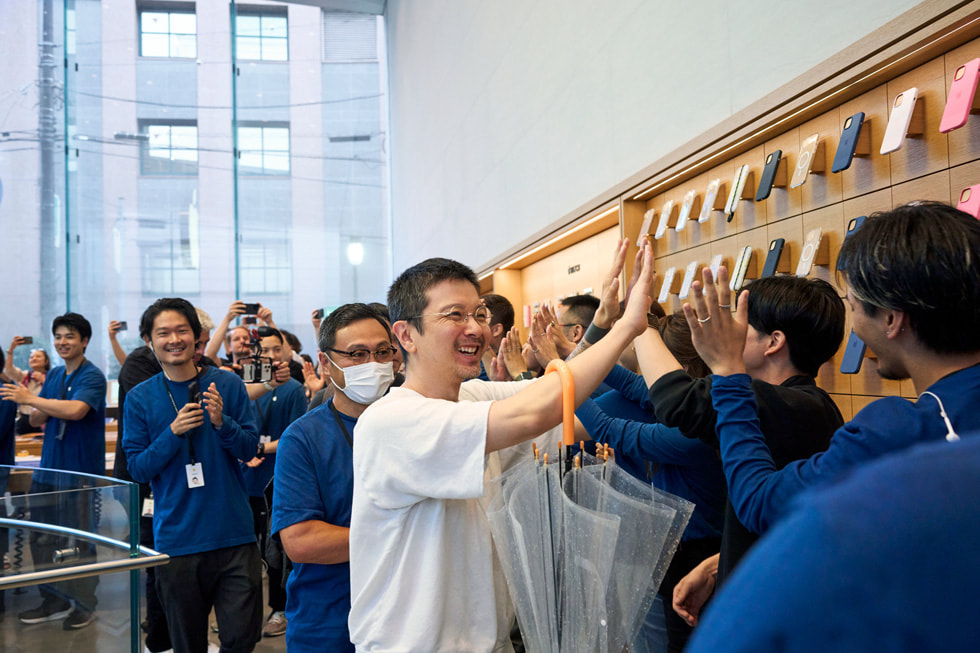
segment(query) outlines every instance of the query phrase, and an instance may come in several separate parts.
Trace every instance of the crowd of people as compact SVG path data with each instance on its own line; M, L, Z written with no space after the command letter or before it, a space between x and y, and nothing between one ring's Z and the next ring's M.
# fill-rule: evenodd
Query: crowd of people
M277 327L269 308L234 301L218 324L183 298L159 298L144 311L138 326L144 346L127 353L117 346L118 322L108 325L119 372L119 434L113 475L141 484L141 542L170 556L169 564L147 570L146 650L206 652L209 629L216 629L223 651L250 651L263 636L285 635L289 651L508 651L521 646L509 598L495 565L490 527L479 504L489 471L503 472L529 453L531 443L552 447L562 418L561 381L541 372L554 359L563 359L574 379L577 431L581 439L614 447L616 463L642 481L694 503L695 508L654 603L630 646L631 651L806 650L961 650L973 643L966 594L980 577L980 564L967 549L978 524L975 490L980 450L970 437L980 423L974 407L980 388L980 221L942 203L921 202L876 214L843 243L836 266L846 296L824 281L783 275L752 281L740 294L731 291L726 268L706 269L682 312L668 314L650 298L655 277L651 244L640 247L627 288L620 288L628 243L619 242L599 296L573 296L534 314L527 340L514 328L514 307L501 295L481 295L474 271L451 259L428 259L400 273L382 304L347 303L326 315L314 310L317 358L305 357L295 336ZM27 371L12 366L13 351L27 343L18 335L0 361L0 464L13 464L13 435L43 431L41 467L105 474L105 375L84 356L93 331L85 317L67 312L51 324L60 365L52 367L42 349L32 352ZM848 422L815 377L841 346L848 310L854 331L875 354L883 378L910 379L919 398L889 397L872 402ZM41 604L18 615L25 624L61 620L65 629L85 628L96 617L96 577L40 586ZM31 537L33 564L50 567L56 537ZM82 529L92 507L77 503L70 508ZM55 481L35 473L33 492L42 492ZM31 506L40 522L56 504ZM268 575L268 605L263 608L263 567Z

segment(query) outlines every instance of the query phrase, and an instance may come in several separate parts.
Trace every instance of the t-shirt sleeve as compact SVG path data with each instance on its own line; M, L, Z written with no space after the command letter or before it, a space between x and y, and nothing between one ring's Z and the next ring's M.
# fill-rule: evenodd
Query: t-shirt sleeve
M360 474L362 487L374 504L383 509L401 509L426 499L465 499L481 497L483 493L483 470L489 408L492 401L464 401L454 402L415 396L395 399L369 408L358 421L354 435L355 474Z
M91 409L96 410L105 403L107 382L104 376L98 369L93 366L87 365L84 373L77 381L78 385L72 388L71 399L85 402Z
M298 523L311 520L328 521L321 496L317 490L321 485L317 476L318 472L314 454L310 449L307 439L300 436L301 430L289 427L280 439L275 462L275 482L273 488L273 505L270 531L274 535L283 529ZM330 468L319 470L330 476ZM332 460L328 453L325 459Z

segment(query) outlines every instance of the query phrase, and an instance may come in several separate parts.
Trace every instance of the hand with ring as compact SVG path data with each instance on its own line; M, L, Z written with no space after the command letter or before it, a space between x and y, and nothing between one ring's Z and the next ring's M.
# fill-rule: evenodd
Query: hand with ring
M699 354L715 375L728 375L746 372L743 356L747 332L748 291L739 295L735 313L731 313L731 291L728 285L728 272L726 266L719 266L717 281L707 266L702 272L703 282L694 281L691 288L692 303L684 303L683 311L691 331L693 343Z

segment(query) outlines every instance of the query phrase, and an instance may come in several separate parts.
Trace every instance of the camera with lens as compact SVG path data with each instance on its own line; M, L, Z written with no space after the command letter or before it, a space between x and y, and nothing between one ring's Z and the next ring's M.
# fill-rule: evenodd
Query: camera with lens
M237 361L241 367L240 375L244 383L263 383L272 381L274 374L274 365L271 358L261 356L261 346L257 328L248 328L251 342L250 350L256 354L246 358L242 358Z

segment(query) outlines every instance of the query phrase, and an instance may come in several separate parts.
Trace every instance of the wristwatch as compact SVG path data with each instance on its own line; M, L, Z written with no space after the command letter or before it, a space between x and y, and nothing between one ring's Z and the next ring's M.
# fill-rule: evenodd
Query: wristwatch
M270 382L266 381L262 383L264 384L262 385L266 388L265 389L271 392L275 389L273 385Z
M513 376L513 381L527 380L535 378L535 376L533 372L526 370L522 372Z
M265 442L259 442L256 457L258 457L263 456L265 452Z

